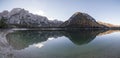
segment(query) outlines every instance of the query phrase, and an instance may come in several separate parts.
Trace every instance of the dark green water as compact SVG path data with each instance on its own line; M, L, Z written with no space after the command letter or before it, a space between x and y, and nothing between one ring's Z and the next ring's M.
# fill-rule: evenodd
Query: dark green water
M4 30L0 30L0 41L0 58L120 58L120 31L118 30L109 30L111 31L100 30L84 31L85 30L77 31L34 31L27 30L25 31L21 30L16 31L12 30L13 31Z

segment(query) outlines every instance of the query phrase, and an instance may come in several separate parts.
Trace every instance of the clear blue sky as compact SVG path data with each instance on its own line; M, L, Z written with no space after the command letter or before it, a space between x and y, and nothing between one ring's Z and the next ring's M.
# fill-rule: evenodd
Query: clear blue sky
M73 13L78 12L83 12L87 13L93 17L98 21L100 21L116 24L120 24L120 0L0 0L0 12L2 12L4 10L9 10L9 11L14 8L23 8L28 10L32 13L39 14L46 16L50 19L56 19L64 21L68 19L69 19L69 18Z

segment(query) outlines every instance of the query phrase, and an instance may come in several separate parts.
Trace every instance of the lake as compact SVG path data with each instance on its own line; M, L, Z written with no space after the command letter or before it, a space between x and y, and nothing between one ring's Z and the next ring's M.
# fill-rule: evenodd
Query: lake
M120 58L120 31L118 30L89 30L71 31L48 31L30 30L15 30L5 29L1 29L0 32L0 58Z

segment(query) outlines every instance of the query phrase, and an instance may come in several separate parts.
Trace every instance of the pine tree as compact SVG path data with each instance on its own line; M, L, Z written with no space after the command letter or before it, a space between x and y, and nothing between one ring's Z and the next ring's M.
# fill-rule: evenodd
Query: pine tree
M6 20L3 16L0 20L0 28L4 28L8 26L7 25L5 22Z

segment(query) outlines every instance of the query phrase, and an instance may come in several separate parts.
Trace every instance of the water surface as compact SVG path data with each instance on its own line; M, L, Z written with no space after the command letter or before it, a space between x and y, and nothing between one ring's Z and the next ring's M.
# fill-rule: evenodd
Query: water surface
M24 30L0 30L1 34L0 32L0 58L120 58L120 39L120 31L118 30L108 30L110 31L102 30L93 30L89 31L85 30L75 31L48 31Z

